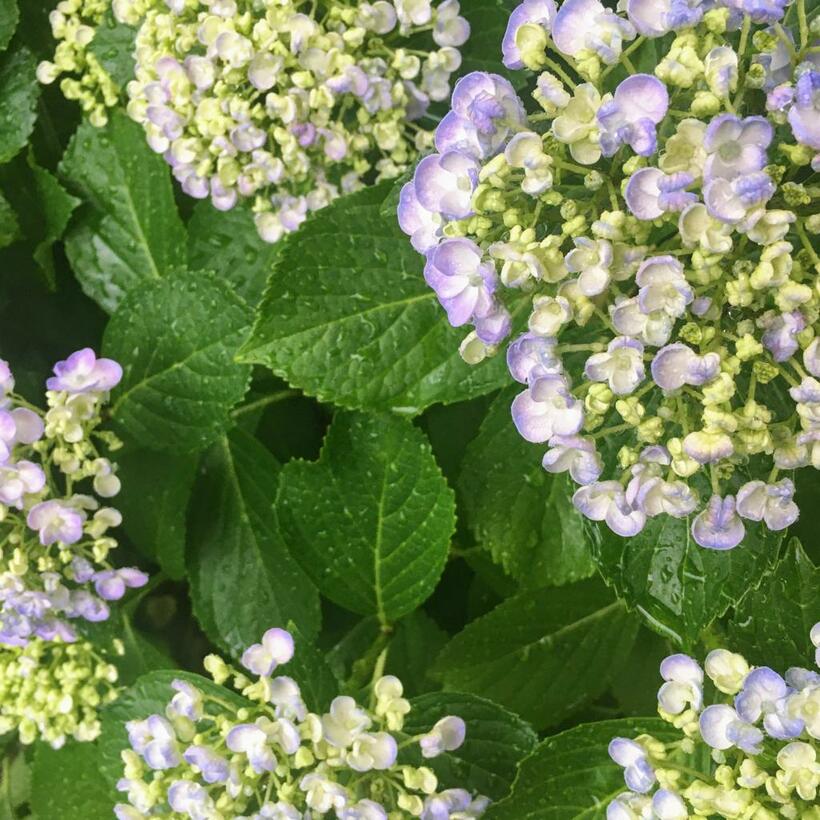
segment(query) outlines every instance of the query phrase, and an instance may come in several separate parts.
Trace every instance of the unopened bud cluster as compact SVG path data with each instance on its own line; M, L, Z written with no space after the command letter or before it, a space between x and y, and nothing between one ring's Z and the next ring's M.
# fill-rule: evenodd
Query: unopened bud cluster
M527 387L512 403L513 422L526 441L549 444L542 464L551 474L566 471L579 486L573 501L582 513L624 536L635 536L653 516L692 517L691 536L703 547L725 550L740 545L751 521L779 531L797 519L791 470L820 466L820 289L816 207L820 190L812 171L820 167L820 39L803 0L627 1L613 11L598 0L527 0L511 13L502 49L506 68L538 71L528 104L502 76L475 72L456 83L449 112L435 131L436 152L422 159L400 198L399 223L426 260L424 275L454 326L474 325L460 351L470 365L496 353L512 331L514 313L529 325L506 349L511 376ZM636 71L629 55L640 56L646 73Z
M459 15L459 0L378 0L374 3L333 1L310 5L292 0L112 0L113 14L122 22L137 26L135 79L127 85L129 115L143 126L151 148L164 156L186 193L197 198L209 198L216 208L228 211L244 198L251 201L258 230L263 239L272 243L299 226L308 213L369 182L398 177L432 141L432 134L422 123L431 101L445 100L450 94L449 76L461 65L460 46L469 38L469 23ZM78 39L73 26L61 24L62 48L71 54L40 66L41 80L53 79L60 70L91 71L93 57L85 49L82 59L64 44ZM77 83L90 86L84 107L93 109L97 122L105 117L96 81L84 77Z
M623 768L627 791L617 796L607 807L607 820L637 820L641 818L684 820L693 816L751 820L819 820L820 761L817 750L820 739L820 674L815 670L793 667L782 676L769 667L751 667L741 655L720 648L709 653L702 667L690 656L680 654L667 657L659 668L664 681L658 693L659 715L681 732L681 740L666 744L646 734L634 739L615 738L608 747L612 760ZM820 622L811 629L811 638L816 650L815 664L820 667Z
M105 621L111 612L107 603L122 598L128 588L145 585L148 575L135 568L113 569L107 558L118 542L108 532L122 522L120 512L104 503L121 489L115 465L99 451L116 449L120 444L112 433L99 429L102 409L112 388L121 380L121 367L110 359L98 359L88 347L57 363L47 385L47 412L43 412L14 392L14 379L6 362L0 360L0 645L25 646L33 637L48 641L74 642L78 636L71 620Z
M341 820L397 820L413 816L429 820L466 820L482 816L489 801L459 788L438 791L437 777L429 767L399 764L399 750L413 746L427 759L458 748L465 739L465 724L459 717L442 717L428 733L417 737L401 734L406 716L411 710L399 680L392 676L375 677L367 708L348 696L336 697L325 714L309 713L296 680L283 675L272 676L277 667L292 660L294 640L286 630L273 628L243 654L242 665L256 677L254 681L213 654L204 663L217 685L230 681L243 697L227 690L217 696L211 687L198 688L193 679L173 681L174 694L163 713L127 723L130 748L122 752L125 771L117 786L129 800L114 807L118 820L132 820L147 816L172 816L218 820L230 818L297 820L332 816Z
M93 741L100 733L99 710L118 696L116 666L106 660L90 642L82 639L72 643L56 642L33 638L23 647L0 647L0 736L16 730L21 743L26 744L41 740L59 749L69 737L79 741Z
M99 127L105 125L108 119L107 110L118 102L120 89L103 66L90 46L110 6L110 0L61 0L48 16L53 37L58 43L51 61L42 61L37 68L37 79L44 84L50 84L60 78L60 89L67 99L77 101L92 124Z

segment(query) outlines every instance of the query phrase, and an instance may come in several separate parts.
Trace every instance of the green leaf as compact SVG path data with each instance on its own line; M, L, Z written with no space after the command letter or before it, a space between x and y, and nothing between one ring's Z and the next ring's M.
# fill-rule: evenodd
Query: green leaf
M601 694L623 658L628 654L636 634L637 622L599 581L587 580L571 586L525 592L505 601L488 614L472 622L445 647L436 660L433 671L448 690L472 692L507 706L540 729L558 724L578 708Z
M470 694L444 692L427 694L411 699L412 710L406 718L403 733L411 737L428 732L439 719L448 715L455 715L466 721L466 740L458 750L425 761L414 744L406 758L414 764L432 767L439 779L439 789L452 788L467 788L497 801L509 793L519 761L534 750L538 740L534 731L519 717L493 702Z
M674 652L669 642L659 634L641 625L631 651L624 660L622 666L629 673L614 676L611 684L610 691L625 715L640 716L651 714L657 710L657 691L660 685L659 668L662 661Z
M455 522L455 499L438 467L424 434L404 419L387 415L369 416L341 411L334 419L317 462L292 461L283 468L277 504L283 534L290 549L325 596L353 612L375 615L386 624L412 611L431 594L444 567Z
M202 272L181 272L171 277L147 283L126 297L106 328L103 347L104 353L120 362L124 369L123 381L112 394L111 414L119 426L135 443L152 448L183 452L204 448L216 439L230 424L229 411L243 397L249 378L249 367L235 364L234 353L248 325L250 310L246 303L213 275Z
M34 184L34 195L38 204L39 220L39 230L35 235L38 241L33 253L34 258L46 274L50 282L56 280L52 247L55 242L61 239L73 212L81 201L68 193L51 173L37 164L31 151L28 157L28 164L33 176Z
M511 11L515 6L500 0L471 0L461 4L460 14L467 19L471 27L470 39L461 47L462 63L459 73L463 75L473 71L487 71L504 74L517 86L526 83L526 76L519 72L508 71L501 63L502 41Z
M650 519L641 533L628 539L615 535L604 525L586 524L593 546L593 555L602 575L629 607L636 609L652 628L688 649L695 643L703 630L741 600L776 560L783 533L771 533L762 526L746 523L746 537L741 545L733 550L724 552L701 548L692 540L689 520L664 516Z
M783 557L771 573L765 576L759 586L748 594L736 610L728 627L729 639L726 646L743 654L752 664L767 665L780 671L792 666L810 666L815 651L808 634L820 617L820 569L814 565L797 539L792 539Z
M19 747L10 747L2 750L2 769L0 769L0 820L17 820L17 818L30 816L28 809L32 794L32 772L25 752ZM41 820L48 820L44 815Z
M267 629L274 626L286 628L291 620L306 639L313 639L318 632L320 620L319 597L313 584L290 555L280 536L274 503L279 475L279 465L272 455L250 435L240 430L235 430L216 442L204 459L201 479L196 486L192 503L188 563L195 612L206 633L219 645L237 657L249 645L258 641Z
M0 191L0 248L6 247L21 238L21 231L17 216L12 206Z
M0 51L4 51L7 47L13 35L19 20L19 11L16 0L0 0Z
M174 203L168 165L147 146L141 127L121 113L113 112L105 128L96 128L86 121L81 124L71 141L59 169L89 202L67 235L66 250L71 264L84 291L108 312L113 312L128 292L140 284L161 279L173 268L186 264L186 234Z
M100 753L97 743L79 742L70 739L62 749L56 750L43 743L37 744L32 769L32 784L31 805L37 820L99 820L112 816L115 799L107 782L101 778L98 766Z
M53 175L37 163L33 150L30 146L25 156L21 154L0 169L0 182L14 212L11 216L18 231L16 239L25 239L31 244L30 253L43 271L49 284L55 286L55 270L52 248L53 244L62 237L72 213L81 201L70 195Z
M453 329L422 276L423 261L398 228L394 214L381 215L380 206L390 188L382 184L342 198L309 218L299 230L284 239L251 335L240 353L244 360L265 365L307 394L350 408L397 409L415 414L435 402L454 402L486 393L509 382L502 356L472 369L461 360L457 349L465 331Z
M188 224L188 260L190 269L206 269L218 271L220 276L251 304L255 305L259 302L282 243L266 243L259 236L255 227L250 210L239 205L226 212L220 212L207 201L201 201L195 206L192 217Z
M400 620L391 636L385 669L387 674L394 674L403 682L406 697L428 692L439 687L428 675L430 664L447 642L448 636L428 614L419 609Z
M649 734L665 743L679 738L681 733L657 718L628 718L581 725L546 739L535 751L521 763L512 793L507 799L490 806L484 820L605 820L607 804L626 789L622 768L610 760L607 749L613 737L634 737L641 734Z
M27 47L21 46L7 52L0 57L0 165L10 161L26 144L33 130L36 119L36 109L40 91L40 86L35 76L36 62L34 54Z
M115 19L113 11L109 8L106 12L101 23L96 28L94 37L89 46L89 50L96 58L115 83L122 89L126 87L128 83L134 79L135 69L134 51L137 28L119 22Z
M521 389L518 385L499 394L492 404L477 436L469 446L463 463L458 487L467 521L480 545L489 550L495 560L524 588L560 585L589 577L595 570L581 516L571 502L572 489L566 475L552 476L541 467L542 449L523 440L514 427L510 413L511 398Z
M186 514L199 460L199 454L178 454L131 447L116 455L123 488L116 502L123 515L123 525L130 539L143 554L157 562L171 579L183 579L185 571Z

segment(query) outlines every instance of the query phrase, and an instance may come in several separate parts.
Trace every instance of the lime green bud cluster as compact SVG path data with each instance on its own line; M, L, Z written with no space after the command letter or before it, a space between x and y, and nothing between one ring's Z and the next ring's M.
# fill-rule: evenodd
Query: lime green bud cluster
M49 16L53 36L58 42L52 61L42 61L37 70L37 79L44 84L51 84L62 76L59 87L66 98L77 101L95 126L103 126L107 121L107 109L115 105L118 99L119 91L118 87L90 48L96 32L109 6L109 0L62 0Z
M3 647L0 651L0 735L17 730L20 741L27 745L39 739L59 749L69 737L81 741L92 741L100 732L98 710L116 698L117 669L97 653L91 643L83 641L67 644L33 639L24 647Z
M293 657L293 637L278 628L267 631L261 642L246 650L241 663L259 676L254 680L216 656L206 658L205 665L219 688L231 680L237 692L220 689L204 679L187 678L171 682L175 692L163 713L126 723L131 748L123 750L124 775L117 788L127 794L128 803L117 804L115 814L120 820L171 813L222 819L248 815L300 820L300 818L349 817L365 820L400 820L409 817L466 819L481 817L490 801L457 787L439 791L439 779L430 767L417 763L454 750L464 741L466 725L460 718L448 715L440 720L428 732L415 736L402 731L412 704L403 697L402 683L396 677L379 673L384 664L384 655L378 661L367 705L361 707L351 696L337 696L324 713L308 712L297 681L285 676L271 677L278 664L287 663Z

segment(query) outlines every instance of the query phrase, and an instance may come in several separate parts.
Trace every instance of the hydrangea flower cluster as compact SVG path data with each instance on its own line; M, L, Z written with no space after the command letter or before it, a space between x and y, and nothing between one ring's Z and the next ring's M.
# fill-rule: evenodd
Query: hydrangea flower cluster
M242 665L257 678L253 681L217 656L207 656L204 665L218 685L231 680L247 701L217 696L184 679L172 682L175 692L164 712L127 723L130 748L122 752L126 773L117 786L129 799L114 808L118 820L129 820L149 816L174 816L213 820L228 818L295 820L328 816L346 820L394 820L410 816L433 820L468 820L482 815L489 801L458 788L437 791L437 778L429 767L398 764L399 750L416 744L427 760L458 748L465 739L465 724L459 717L445 716L426 734L414 738L400 733L412 705L402 696L402 683L393 676L381 676L382 656L371 689L367 709L348 696L335 697L325 715L308 712L296 680L283 675L272 676L279 666L290 661L295 650L292 636L284 630L273 628L242 654Z
M241 199L251 199L260 237L271 243L297 228L309 212L322 207L341 194L361 187L364 180L397 178L432 141L432 132L419 124L431 102L448 99L450 75L461 65L460 47L469 38L470 26L459 14L459 0L377 0L373 2L325 2L309 11L299 0L113 0L113 14L122 22L137 26L135 79L128 84L128 114L143 126L150 147L165 158L187 195L210 199L216 209L229 210ZM85 65L73 52L65 59L59 50L54 62L41 66L41 79L49 80L69 64L75 72ZM89 36L81 23L82 36L55 14L55 34L65 38L59 47ZM89 91L88 103L99 121L106 100Z
M59 749L69 737L79 741L92 741L100 734L98 711L117 697L117 669L88 641L82 639L72 643L56 642L33 638L24 647L5 647L0 650L0 736L17 730L20 742L28 744L40 739ZM120 655L124 647L116 640L114 650Z
M57 363L46 385L47 411L43 412L14 391L14 379L7 363L0 360L0 645L25 648L31 640L74 642L79 638L72 621L102 622L110 616L109 602L122 598L128 588L144 586L149 577L136 568L112 568L107 556L118 544L109 531L121 523L121 513L103 503L121 490L114 465L98 448L116 449L120 444L112 433L99 429L101 412L110 391L121 379L121 367L112 360L97 357L88 347Z
M624 536L635 536L653 516L692 517L691 534L702 547L726 551L742 543L747 521L780 531L798 518L790 470L820 464L820 311L817 201L820 191L810 176L820 165L820 17L809 22L805 0L626 0L615 13L597 0L526 0L512 12L502 46L505 67L539 72L526 103L505 78L476 72L456 83L451 108L435 131L436 152L422 159L400 196L399 222L425 260L424 275L454 326L474 326L461 345L462 358L473 365L494 354L528 312L527 329L506 348L510 374L527 387L512 404L513 422L526 441L549 444L542 465L551 473L567 472L579 486L573 500L579 511ZM632 57L647 63L646 45L659 55L646 73L635 70Z
M635 739L615 738L609 745L609 755L623 769L627 791L615 798L607 808L607 820L634 820L641 818L680 820L694 816L765 819L781 817L816 820L820 815L817 797L820 786L820 761L817 742L820 738L820 673L795 666L782 676L769 667L751 667L742 656L721 648L708 653L703 668L688 655L678 654L666 658L659 668L664 681L658 693L659 715L685 735L680 741L665 744L646 734ZM815 662L820 667L820 622L811 629L811 638L816 650ZM692 769L693 760L710 761L706 769ZM707 756L696 754L705 749Z

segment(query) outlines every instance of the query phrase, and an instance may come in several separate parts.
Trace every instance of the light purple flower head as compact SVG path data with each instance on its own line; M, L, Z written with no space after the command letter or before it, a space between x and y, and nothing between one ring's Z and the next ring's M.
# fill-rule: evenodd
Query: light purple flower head
M540 25L545 31L549 33L557 12L555 0L525 0L514 9L509 18L506 30L502 41L503 63L508 69L519 70L525 68L516 40L519 29L526 24L533 24Z
M535 443L546 442L554 436L572 436L578 433L583 425L584 413L583 404L570 393L565 379L559 375L548 375L533 380L528 389L518 395L513 401L511 409L513 421L520 435L528 441Z
M155 713L144 720L126 722L126 727L131 747L140 754L151 769L162 770L173 768L179 764L180 760L176 740L176 735L173 727L167 719Z
M168 789L168 804L174 812L190 818L204 818L213 816L214 804L206 789L198 783L188 780L178 780L171 783Z
M775 112L782 113L788 110L795 98L795 88L788 83L784 83L776 86L768 92L766 99L766 110L770 112Z
M429 211L443 216L447 219L464 219L472 214L472 195L478 183L479 165L474 158L456 151L449 151L443 154L433 154L422 159L416 169L414 180L415 193L420 204Z
M645 378L645 370L643 362L643 343L627 337L616 337L609 342L606 352L594 354L587 359L584 371L586 377L592 381L608 383L610 389L617 395L630 395Z
M739 545L745 536L745 528L736 511L735 496L729 495L723 498L715 494L710 499L705 509L696 516L692 524L691 530L694 540L702 547L718 550L729 550Z
M646 470L634 476L627 487L626 499L633 508L639 510L648 517L655 517L663 514L678 518L688 517L698 506L698 497L689 485L682 481L668 481L657 475L645 475Z
M83 511L74 508L55 500L50 500L39 503L30 509L27 518L27 523L30 528L38 532L41 543L45 546L58 542L66 544L74 544L82 538L85 515Z
M413 248L420 253L425 253L433 248L439 243L441 236L442 219L439 215L424 208L418 200L413 182L408 182L402 187L397 211L399 224L403 232L410 237Z
M70 604L67 611L71 617L78 617L93 623L101 622L107 620L110 615L110 609L103 601L84 589L76 589L71 591Z
M95 573L92 577L97 594L105 600L114 601L121 599L125 593L127 588L138 588L143 586L148 582L149 576L145 573L135 568L124 568L116 570L105 570Z
M175 693L166 708L166 716L170 719L183 717L193 722L200 720L203 714L203 701L201 692L189 682L179 679L173 679L171 686Z
M61 641L69 643L77 641L78 637L74 629L65 622L57 618L48 616L39 623L33 633L38 637L48 642Z
M651 364L652 377L656 384L666 391L674 391L686 384L693 385L702 385L714 378L720 372L720 355L714 352L700 356L684 343L676 342L659 349Z
M544 456L542 462L544 469L551 473L560 473L568 471L572 479L578 484L585 485L595 482L600 476L603 469L603 462L592 441L576 435L572 436L565 436L555 435L549 441L550 448Z
M274 628L265 631L260 644L254 644L245 650L240 660L245 668L260 676L269 677L279 665L288 663L292 659L294 652L294 641L292 635L284 629Z
M185 761L201 771L203 780L209 784L224 782L229 778L229 764L225 759L208 747L199 745L191 745L183 754Z
M783 17L785 7L789 4L790 0L722 0L723 5L749 16L754 23L775 23Z
M484 316L477 317L474 322L476 334L480 340L489 345L497 344L502 341L509 335L512 325L512 319L508 310L502 305L495 302L493 308Z
M92 348L84 348L70 355L66 360L58 362L54 367L54 377L49 378L46 383L49 390L64 391L71 393L105 392L114 388L122 378L122 369L118 363L106 358L97 358Z
M800 311L794 311L781 314L772 320L762 337L762 343L770 352L774 360L778 362L786 361L792 357L799 347L796 337L806 326L806 319Z
M609 756L615 763L623 768L625 783L630 790L642 794L649 792L656 781L655 773L647 758L646 752L643 747L635 741L627 738L617 737L610 742L608 749Z
M495 155L505 144L509 136L518 127L525 128L527 117L524 106L510 82L500 75L483 72L473 72L459 79L454 88L451 101L451 109L438 126L435 137L437 150L442 154L454 151L480 159Z
M7 361L0 359L0 399L2 399L14 389L15 381L9 365Z
M741 692L735 697L735 708L740 718L748 723L754 724L763 716L763 727L770 736L781 740L792 739L801 734L804 725L802 720L787 717L785 699L791 692L785 680L777 673L769 667L760 667L751 671L745 678Z
M563 373L563 368L560 358L555 351L557 340L528 332L520 336L510 344L507 350L507 363L510 373L515 380L524 384L546 375L559 375Z
M91 563L85 558L76 555L71 562L71 567L73 578L78 584L83 584L90 580L94 574L94 569Z
M249 763L257 774L272 771L276 765L276 759L268 743L268 738L265 732L258 726L254 724L239 724L230 730L226 738L226 745L229 750L236 753L244 753L247 757Z
M789 111L788 118L795 138L798 142L820 151L820 71L812 69L803 74L798 80L795 91L795 103Z
M777 188L767 173L761 171L744 176L736 177L730 180L722 177L713 178L705 184L703 191L705 204L710 215L727 224L738 225L742 229L751 227L757 221L755 217L769 199L774 195Z
M758 521L764 520L769 530L778 531L786 528L795 522L799 516L799 509L793 500L795 489L793 482L789 479L783 479L777 483L769 484L759 480L747 482L737 492L737 510L740 516L749 520Z
M684 191L693 183L694 179L691 174L681 172L670 175L665 174L658 169L649 167L637 170L630 178L625 190L625 200L632 214L642 220L653 220L668 212L682 211L689 205L697 201L696 194Z
M627 16L639 34L651 38L660 37L671 31L695 26L700 22L704 10L701 4L701 0L627 0Z
M760 730L742 720L731 706L723 704L714 704L706 707L700 716L699 723L701 736L706 744L715 749L724 751L736 746L753 755L760 753L763 734Z
M649 315L662 312L673 318L679 318L694 298L694 292L685 277L683 267L679 260L671 256L652 256L642 262L636 274L635 280L639 288L638 305L642 313Z
M803 353L803 365L810 374L815 377L820 377L820 337L815 337Z
M713 118L707 127L704 139L704 147L708 155L704 168L704 179L708 180L719 178L731 180L739 176L752 174L763 169L767 163L767 149L771 142L774 133L771 125L763 116L752 116L741 119L732 114L722 114Z
M663 120L669 105L669 96L665 84L650 74L635 74L622 81L617 87L612 99L604 102L598 110L597 117L601 129L600 143L603 156L612 156L621 145L627 144L640 156L651 156L657 148L656 125Z
M680 714L687 708L691 707L697 711L701 709L703 701L703 694L702 690L704 674L699 664L692 658L684 654L675 654L665 658L660 664L660 673L665 682L658 691L658 704L664 711L675 715Z
M685 454L700 464L716 463L733 455L734 447L731 437L724 432L719 430L694 431L686 435L683 441L683 449Z
M789 395L799 404L809 404L820 403L820 382L816 379L812 377L805 377L798 386L789 389Z
M348 65L342 72L328 79L325 83L326 87L335 94L351 93L360 98L364 96L369 88L369 80L367 75L363 69L357 65Z
M32 444L40 440L44 432L44 424L42 418L36 413L24 407L19 407L12 410L9 414L14 424L13 443Z
M455 751L463 745L466 735L466 724L460 717L449 715L438 721L429 732L420 738L419 743L423 757L428 759L436 757L448 751Z
M619 481L611 481L596 482L579 488L573 496L573 504L584 516L594 521L604 521L615 533L624 537L630 537L639 533L645 525L646 517L644 513L633 508L626 499L625 492Z
M552 37L555 45L562 54L574 57L584 50L594 51L606 65L612 65L619 60L623 40L632 40L637 33L631 23L603 6L600 0L565 0L559 8L552 25Z
M484 262L481 248L469 238L453 238L444 241L428 253L424 273L425 280L433 290L447 313L450 324L455 327L463 325L474 319L488 316L496 307L492 297L496 287L496 276L493 262Z
M46 485L46 477L40 466L28 461L22 460L10 465L0 467L0 503L12 507L22 509L26 495L37 493Z

